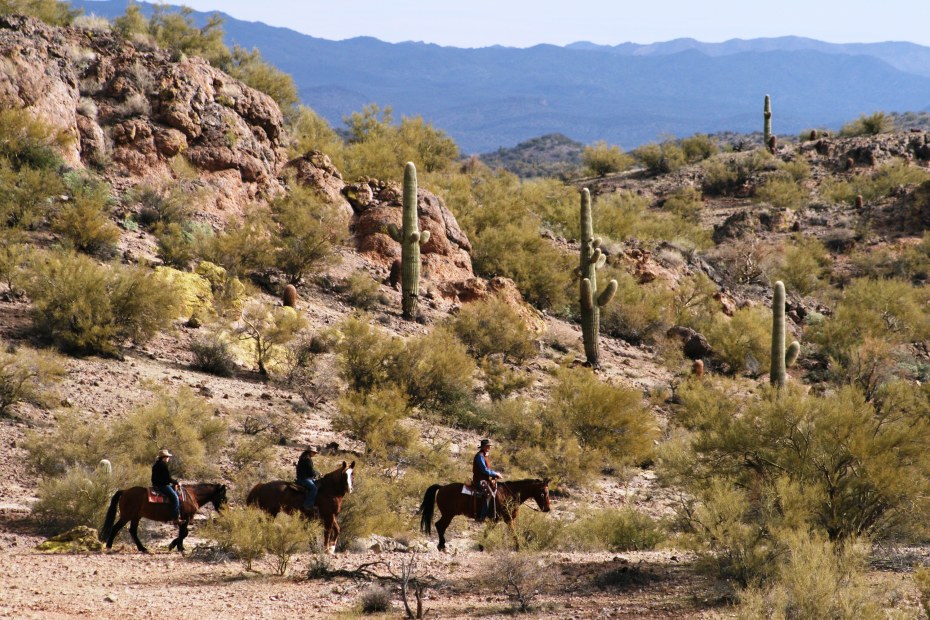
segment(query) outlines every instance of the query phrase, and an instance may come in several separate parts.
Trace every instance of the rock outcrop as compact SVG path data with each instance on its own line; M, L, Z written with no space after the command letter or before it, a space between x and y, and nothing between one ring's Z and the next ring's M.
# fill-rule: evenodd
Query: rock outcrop
M170 161L180 154L198 170L198 179L212 187L215 205L219 210L236 211L261 194L277 189L277 172L286 159L283 143L283 117L271 97L248 87L195 56L174 61L167 50L144 47L106 31L51 27L31 18L3 14L0 18L0 106L28 109L48 123L65 129L74 139L62 154L67 164L74 167L92 166L117 186L126 184L125 177L151 181L174 176Z

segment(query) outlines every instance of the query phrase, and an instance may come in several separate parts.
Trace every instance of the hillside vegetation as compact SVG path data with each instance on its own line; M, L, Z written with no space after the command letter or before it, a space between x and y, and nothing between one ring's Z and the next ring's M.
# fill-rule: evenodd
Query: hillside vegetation
M145 482L157 451L170 448L177 477L228 483L234 506L205 529L202 553L234 559L253 572L264 557L280 576L308 557L304 577L372 577L371 571L337 572L309 548L320 532L294 519L270 519L242 508L254 482L292 477L294 460L307 443L324 446L318 467L326 472L345 460L358 462L357 485L341 516L340 550L404 548L427 561L430 587L441 588L449 617L504 605L545 614L578 597L573 614L626 604L627 585L640 584L650 601L632 613L697 617L711 608L742 617L871 618L892 610L921 617L928 592L925 571L876 578L868 569L881 550L924 544L930 512L930 348L930 235L930 133L896 131L881 112L851 120L840 136L810 130L798 138L736 148L703 134L648 144L629 153L603 142L576 151L585 177L546 165L529 179L461 154L448 134L417 117L395 119L391 109L370 105L349 117L343 138L311 109L297 105L289 78L250 51L225 47L219 21L198 29L183 13L144 17L133 7L112 24L76 15L61 3L39 0L0 4L0 337L0 441L12 447L0 470L11 483L1 494L0 531L25 541L80 525L97 527L115 489ZM493 465L510 479L548 478L553 511L535 513L528 502L515 526L453 524L454 562L492 567L509 581L487 601L416 530L416 510L430 484L468 480L472 456L481 437L494 440ZM417 222L417 254L421 259L417 312L402 316L404 250L396 239L405 208ZM657 571L628 568L615 554L636 552ZM420 190L401 185L407 161L415 163ZM358 604L376 609L379 593L366 589ZM323 615L348 608L334 593ZM667 581L674 581L687 603L667 594Z

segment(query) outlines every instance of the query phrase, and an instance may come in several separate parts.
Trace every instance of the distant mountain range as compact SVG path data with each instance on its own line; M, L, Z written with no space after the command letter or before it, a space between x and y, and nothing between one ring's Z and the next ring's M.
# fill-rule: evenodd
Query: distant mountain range
M239 20L223 14L227 43L259 48L264 58L295 77L302 100L338 128L344 117L372 102L392 106L396 117L419 115L450 134L466 154L493 151L546 134L559 133L586 144L602 139L627 149L666 137L725 131L750 132L761 129L763 95L772 96L773 128L776 134L793 135L812 127L834 128L865 113L930 110L930 48L908 43L834 44L796 37L702 43L688 38L646 45L627 43L611 47L579 42L563 47L540 45L525 49L502 47L462 49L415 42L392 44L366 37L334 42L259 23ZM72 0L73 5L102 16L113 17L124 13L127 0ZM205 21L209 13L193 13L194 19Z

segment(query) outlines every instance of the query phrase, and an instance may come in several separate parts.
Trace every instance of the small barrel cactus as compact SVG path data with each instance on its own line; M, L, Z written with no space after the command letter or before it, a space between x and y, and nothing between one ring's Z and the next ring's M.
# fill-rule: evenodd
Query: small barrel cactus
M574 272L580 281L581 322L584 346L587 362L596 368L599 364L599 308L610 302L617 290L617 280L611 280L599 296L598 293L596 271L602 268L606 262L606 256L599 247L600 239L594 238L590 191L585 187L581 192L580 221L581 238L580 249L580 265Z
M295 308L297 300L297 292L296 287L292 284L287 284L283 290L282 297L282 302L283 306Z
M793 366L800 353L800 345L797 341L793 341L786 350L785 289L783 282L779 281L775 283L772 308L773 314L772 344L771 355L770 383L778 387L784 386L787 378L787 368Z
M403 212L402 229L398 230L395 224L389 225L388 232L392 239L401 244L401 262L402 314L405 319L415 319L417 314L419 291L420 262L420 246L427 243L430 235L429 231L420 232L418 225L417 198L417 178L415 165L409 161L405 167L403 191Z
M765 95L764 102L764 118L763 141L766 146L769 146L770 140L772 136L771 121L772 116L770 95Z

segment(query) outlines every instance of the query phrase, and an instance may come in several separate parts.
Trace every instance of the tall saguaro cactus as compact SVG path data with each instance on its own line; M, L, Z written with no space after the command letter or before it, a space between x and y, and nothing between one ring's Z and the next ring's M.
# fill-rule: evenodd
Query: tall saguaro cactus
M596 272L606 264L606 256L599 247L600 239L594 238L590 191L585 187L581 192L580 219L581 240L580 247L580 265L574 272L580 281L581 322L585 354L588 363L595 367L599 365L599 309L612 299L617 289L617 280L611 280L603 291L598 295Z
M402 229L400 230L393 224L389 225L388 232L393 239L401 244L402 250L401 254L402 314L405 319L414 319L417 315L419 288L420 264L420 246L428 242L430 235L429 231L420 232L418 225L417 196L417 180L415 164L408 162L405 167L403 190L403 214Z
M763 134L764 145L768 148L772 136L771 123L772 114L771 109L770 95L765 95L764 102L764 125Z
M786 350L785 293L785 287L781 281L777 281L774 288L772 309L773 313L772 345L771 354L770 383L780 388L785 384L787 377L787 368L792 366L799 356L800 346L797 341L793 341Z

